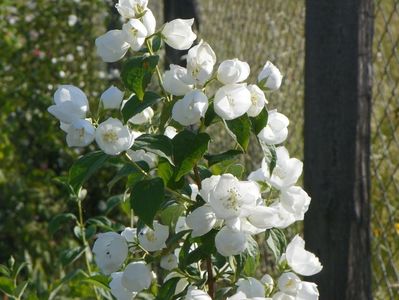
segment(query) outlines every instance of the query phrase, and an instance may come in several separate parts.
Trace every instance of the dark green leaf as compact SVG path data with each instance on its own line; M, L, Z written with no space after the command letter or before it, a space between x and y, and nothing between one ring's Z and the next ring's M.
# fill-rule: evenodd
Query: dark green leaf
M65 213L57 215L54 217L52 219L49 223L48 228L48 230L51 236L52 235L62 227L60 226L62 226L71 221L76 221L77 219L75 215L71 213Z
M119 169L117 173L114 177L108 184L108 189L111 190L114 185L119 181L124 178L127 177L132 174L136 174L140 176L137 176L141 178L144 176L140 170L135 166L130 164L126 164L120 169ZM146 171L148 171L148 165L145 167L142 168ZM143 164L139 164L142 166L143 166Z
M178 219L183 213L185 209L182 205L178 204L172 204L174 205L170 205L164 209L162 211L160 214L161 222L166 225L170 225L173 229Z
M75 193L78 194L79 190L82 186L96 171L102 167L107 160L108 160L109 156L101 151L96 151L87 154L77 160L72 166L69 171L69 183L72 187Z
M102 216L96 216L98 217L94 217L87 220L86 223L87 226L92 225L94 225L105 230L113 231L112 225L112 221L107 218L108 217Z
M154 218L158 210L164 201L165 197L164 184L161 178L157 177L152 179L139 181L132 189L130 199L131 206L138 217L147 225L152 228Z
M179 277L174 277L163 283L158 292L158 294L155 300L171 300L175 293L177 283L178 283L181 278Z
M251 125L252 125L252 129L256 136L257 135L258 135L261 130L267 125L268 117L268 113L266 108L263 108L263 109L258 116L254 117L250 117Z
M128 60L123 66L121 76L123 82L126 87L137 95L138 99L143 100L145 90L149 83L150 83L151 79L159 60L159 56L140 56L138 57L134 57Z
M143 100L141 100L135 95L132 96L125 104L122 110L122 113L124 121L126 122L131 118L137 114L141 112L148 107L150 107L161 100L161 97L157 94L153 92L145 92Z
M261 146L263 151L265 160L269 167L270 177L276 165L277 161L276 147L273 145L268 145L261 141L260 142Z
M216 114L214 110L214 106L213 103L211 103L208 108L205 115L204 121L204 125L207 127L215 122L215 121L220 120Z
M170 118L173 107L174 102L164 102L162 106L161 114L159 120L159 128L160 132L164 132L165 126L169 120Z
M171 140L167 136L163 135L159 135L143 134L137 138L134 142L133 149L143 149L147 151L155 154L168 160L173 165L172 157L173 153L173 145Z
M243 272L245 276L255 276L257 268L259 264L260 255L259 250L259 248L257 242L251 237L249 238L248 239L248 245L246 249L242 255L245 257L244 262L243 268Z
M246 151L249 144L251 131L251 123L247 115L246 114L242 116L233 120L225 121L226 126L230 135L233 137L240 146L244 152Z
M209 135L205 133L196 134L188 130L184 130L179 133L173 138L174 160L177 167L177 173L176 171L175 181L178 181L183 176L190 172L202 157L207 150L210 139Z
M63 251L60 256L60 260L63 266L66 266L77 260L85 251L85 248L80 247L76 247L78 248L68 249Z
M209 167L213 165L222 161L229 160L233 159L234 158L238 155L242 154L242 151L238 150L228 150L228 151L218 154L207 154L204 156L208 161L208 165Z
M152 40L152 50L155 52L159 51L161 49L162 45L162 39L160 35L156 35Z
M275 228L268 230L266 233L266 240L267 244L273 253L275 257L276 261L278 261L283 253L285 252L285 250L287 243L286 238L282 230L280 229Z
M124 195L122 194L118 195L116 195L109 198L107 201L105 213L105 215L107 215L116 207L124 201Z

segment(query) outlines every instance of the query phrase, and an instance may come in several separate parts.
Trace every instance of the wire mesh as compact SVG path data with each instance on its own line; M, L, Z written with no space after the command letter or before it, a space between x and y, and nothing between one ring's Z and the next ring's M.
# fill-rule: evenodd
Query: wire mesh
M375 5L375 23L373 64L374 68L372 125L372 155L371 159L372 187L372 249L373 287L375 299L399 299L399 159L399 55L398 51L399 41L399 2L395 0L376 0Z

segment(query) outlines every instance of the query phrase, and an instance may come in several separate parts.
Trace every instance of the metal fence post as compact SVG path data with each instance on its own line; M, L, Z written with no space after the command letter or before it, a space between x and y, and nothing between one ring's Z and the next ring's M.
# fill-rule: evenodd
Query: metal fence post
M306 0L306 44L305 79L305 159L304 179L306 189L312 197L311 207L305 219L305 236L307 248L318 255L324 266L324 270L313 278L319 286L321 300L372 299L371 287L370 246L370 197L369 193L370 179L370 125L373 16L373 0Z
M196 0L164 0L164 14L165 22L167 22L177 18L188 19L195 18L195 27L199 30L199 18L198 5ZM166 57L165 61L166 65L172 64L185 65L185 61L180 58L188 52L186 51L181 51L173 49L166 45Z

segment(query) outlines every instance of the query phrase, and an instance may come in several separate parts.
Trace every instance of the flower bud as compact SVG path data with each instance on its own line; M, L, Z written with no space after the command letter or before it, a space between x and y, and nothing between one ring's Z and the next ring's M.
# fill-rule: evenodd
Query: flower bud
M163 35L166 43L171 47L178 50L186 50L190 48L197 36L192 30L191 26L193 25L195 19L176 19L166 23L162 31L162 35Z
M155 33L156 25L156 20L151 10L149 9L148 8L145 12L144 16L142 18L142 22L145 27L147 31L147 36L149 36Z
M103 104L105 110L106 109L119 109L121 105L123 99L124 93L116 87L112 85L113 86L109 87L106 91L104 91L100 98Z
M112 273L118 270L126 259L128 251L128 247L125 239L120 235L114 232L109 232L100 234L95 242L92 250L95 255L95 261L98 266L103 273L107 275Z
M215 245L217 250L221 255L226 256L230 256L237 255L241 253L246 249L247 245L247 239L246 234L238 231L234 231L229 228L225 226L216 234L215 239Z
M168 254L168 255L162 257L160 262L160 266L164 269L169 270L169 271L173 269L177 268L178 264L178 259L176 255L172 254Z
M138 125L144 124L150 122L150 121L154 115L154 112L152 108L150 107L148 107L141 112L135 115L127 121L133 124Z
M288 135L288 130L287 128L289 124L289 120L286 116L282 114L277 112L275 109L269 112L268 122L265 128L258 134L258 138L264 142L269 145L273 145L280 144L285 141Z
M227 60L223 61L220 65L217 72L217 77L220 82L224 84L229 84L238 83L243 81L247 79L250 73L250 68L248 63L241 61L237 59Z
M121 30L111 30L97 38L95 41L97 54L101 57L104 62L115 62L119 60L124 57L130 46L128 42L127 44L125 33Z
M204 117L206 112L208 108L208 99L202 91L198 90L193 90L195 91L190 92L185 95L183 99L178 100L174 105L172 111L172 118L179 123L184 126L192 125L198 123L202 117Z
M192 84L188 84L187 69L177 65L171 64L170 66L170 70L165 71L163 78L164 86L165 90L173 95L178 96L183 96L192 90L193 86Z
M151 252L160 250L166 247L165 243L169 235L169 227L158 223L156 220L153 225L154 229L147 227L140 232L138 236L139 241L141 246L146 250Z
M280 88L282 81L283 77L278 68L269 61L267 61L262 70L258 76L258 82L263 85L261 86L267 88L271 90L276 90Z
M147 289L150 287L152 279L152 275L150 270L148 266L147 266L145 262L133 262L128 265L123 273L121 281L123 287L132 292L138 293L145 289Z

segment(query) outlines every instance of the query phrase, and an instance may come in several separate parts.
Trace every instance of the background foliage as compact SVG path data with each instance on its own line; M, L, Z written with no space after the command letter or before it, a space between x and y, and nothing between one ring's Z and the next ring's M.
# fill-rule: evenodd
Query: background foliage
M74 267L63 268L59 258L61 249L68 243L70 248L77 245L70 227L52 237L48 232L48 221L57 213L74 210L68 195L54 178L62 175L80 153L66 148L63 134L55 121L46 111L57 85L69 83L81 87L95 107L99 94L112 82L118 85L117 72L111 68L107 69L94 54L94 39L108 28L115 28L119 20L112 12L113 1L91 0L2 0L0 6L0 225L0 263L5 263L12 254L17 262L28 261L30 266L22 270L22 277L26 278L29 272L34 282L27 287L40 298ZM200 36L208 41L219 55L218 60L235 57L248 60L255 74L267 58L279 65L285 77L281 91L269 99L269 108L277 108L295 122L290 125L289 151L297 157L302 158L304 31L305 1L275 1L253 0L250 5L240 0L201 0L200 5L201 17ZM394 299L399 292L399 246L397 242L399 233L398 180L399 173L398 148L399 130L398 111L399 59L397 50L399 38L398 24L399 12L397 0L377 0L374 57L375 78L374 83L374 103L372 124L373 136L372 142L373 250L374 291L377 299ZM110 175L102 171L95 183L89 184L85 212L88 216L103 212L108 194L108 188L101 185ZM68 286L69 298L84 297L87 291L82 286ZM162 14L162 1L152 1L152 8L159 21ZM258 165L261 155L255 147L247 165ZM230 139L221 135L217 143L223 147ZM79 259L74 264L83 264Z

